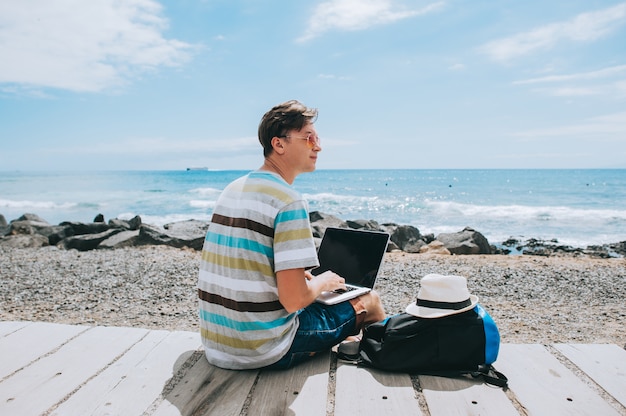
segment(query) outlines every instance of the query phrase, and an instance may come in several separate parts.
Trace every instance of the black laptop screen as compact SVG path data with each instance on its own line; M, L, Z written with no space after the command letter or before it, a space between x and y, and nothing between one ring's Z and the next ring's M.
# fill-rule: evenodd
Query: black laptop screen
M360 230L336 228L327 228L317 255L321 266L311 271L315 276L329 269L341 276L350 284L372 288L380 267L390 236L386 233Z

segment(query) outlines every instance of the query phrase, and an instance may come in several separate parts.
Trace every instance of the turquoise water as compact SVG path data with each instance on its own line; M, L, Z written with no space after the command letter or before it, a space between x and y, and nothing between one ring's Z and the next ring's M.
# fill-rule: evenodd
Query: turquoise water
M626 170L320 170L297 178L294 185L309 201L310 209L332 214L344 219L373 219L380 223L391 222L416 226L423 233L452 232L470 226L484 234L491 243L501 242L510 237L552 239L575 246L626 241ZM89 222L100 212L107 218L128 218L139 214L145 223L161 225L170 222L191 219L208 220L220 191L230 181L247 172L243 171L180 171L38 172L0 172L0 212L9 221L27 212L35 213L54 224L67 220Z

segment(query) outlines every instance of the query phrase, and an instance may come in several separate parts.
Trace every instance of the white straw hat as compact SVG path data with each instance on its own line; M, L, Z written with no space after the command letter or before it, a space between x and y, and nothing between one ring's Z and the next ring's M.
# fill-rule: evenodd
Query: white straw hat
M478 302L478 297L469 293L466 278L461 276L433 274L428 274L421 279L417 300L406 308L406 312L412 315L422 318L437 318L460 313L474 308Z

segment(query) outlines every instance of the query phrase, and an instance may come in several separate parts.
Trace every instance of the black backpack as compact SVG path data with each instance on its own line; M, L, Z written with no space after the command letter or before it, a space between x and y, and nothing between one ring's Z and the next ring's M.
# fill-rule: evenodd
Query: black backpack
M487 383L506 388L508 379L493 368L492 363L496 361L500 343L499 332L492 318L481 306L477 304L472 310L439 318L421 318L405 313L392 316L384 321L370 325L365 328L360 344L358 357L339 357L345 359L354 359L361 364L388 371L447 376L456 376L470 374L475 377L482 377Z

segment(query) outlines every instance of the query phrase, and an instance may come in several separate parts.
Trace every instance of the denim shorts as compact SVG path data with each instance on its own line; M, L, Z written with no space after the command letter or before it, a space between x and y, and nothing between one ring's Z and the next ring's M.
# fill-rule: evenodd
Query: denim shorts
M273 370L286 369L313 357L316 353L326 351L342 341L349 336L355 333L356 323L356 313L352 304L348 301L329 306L316 302L297 312L299 320L299 326L289 351L277 362L264 368Z

